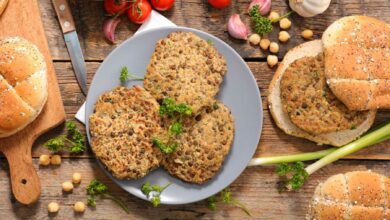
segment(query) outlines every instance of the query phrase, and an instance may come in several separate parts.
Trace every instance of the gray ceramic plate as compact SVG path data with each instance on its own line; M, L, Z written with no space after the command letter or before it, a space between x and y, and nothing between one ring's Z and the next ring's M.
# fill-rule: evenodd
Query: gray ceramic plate
M235 180L243 171L253 156L257 147L261 133L263 114L259 90L255 80L250 70L239 54L234 51L231 47L219 39L207 33L194 29L179 27L169 27L149 30L141 33L127 40L117 47L104 61L94 76L89 92L86 103L86 127L89 132L89 117L93 112L95 102L102 93L109 91L120 85L119 77L121 67L127 66L130 73L138 73L139 77L144 74L150 58L154 50L156 42L160 39L164 38L170 33L176 31L190 31L207 40L211 40L220 53L227 59L228 71L225 77L218 99L221 100L230 108L235 119L235 134L233 146L222 167L219 173L215 175L213 179L206 183L201 185L187 183L169 175L166 171L161 168L155 170L142 179L136 180L119 180L115 178L100 164L109 177L126 191L142 199L147 199L140 190L142 184L148 181L154 184L164 185L170 180L173 184L164 191L161 196L161 204L182 204L195 202L209 197L225 188ZM127 86L142 85L142 81L129 81ZM88 131L88 139L90 142L90 136Z

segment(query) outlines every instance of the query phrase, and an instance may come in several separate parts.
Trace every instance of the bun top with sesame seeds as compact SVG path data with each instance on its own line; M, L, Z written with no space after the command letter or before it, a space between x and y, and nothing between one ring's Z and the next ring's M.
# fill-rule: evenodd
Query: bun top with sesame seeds
M47 88L47 73L46 64L43 56L35 45L25 39L18 37L4 37L0 39L0 137L7 137L17 132L25 127L33 121L38 116L46 102L48 93Z
M335 95L339 99L351 110L384 109L390 109L390 26L384 22L372 17L362 16L350 16L339 19L327 28L323 35L322 39L324 47L325 73L328 85Z
M307 219L314 219L318 220L331 219L390 219L390 180L388 177L369 171L356 171L343 174L338 174L330 177L323 183L321 183L317 186L308 211Z

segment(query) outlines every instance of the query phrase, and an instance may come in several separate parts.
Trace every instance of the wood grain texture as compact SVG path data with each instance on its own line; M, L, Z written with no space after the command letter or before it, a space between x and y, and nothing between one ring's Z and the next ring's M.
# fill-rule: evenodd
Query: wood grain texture
M226 25L230 15L233 13L238 13L246 24L250 27L250 20L246 13L250 1L245 0L233 1L231 6L222 10L213 9L208 5L206 0L177 0L173 9L162 14L178 25L194 28L205 31L218 37L226 42L239 52L238 53L245 58L264 58L268 52L261 52L259 48L250 45L245 41L232 39L227 33ZM294 46L304 42L300 35L301 31L307 28L314 30L314 39L320 38L323 31L334 21L343 16L358 14L364 14L376 17L390 23L390 1L386 0L333 0L329 8L324 14L311 18L303 18L295 14L291 18L293 23L292 28L288 31L292 37L289 42L281 44L280 48L279 57L283 57L286 51ZM76 0L71 4L72 12L76 22L76 27L84 54L85 60L103 60L107 55L117 45L111 45L106 42L103 37L102 28L105 17L105 13L102 5L102 1L96 0ZM46 22L44 24L49 41L53 59L58 60L70 60L63 40L60 34L60 28L51 5L50 0L39 0L43 17ZM129 22L124 15L121 22L118 26L116 37L118 43L120 43L132 35L137 30L138 26ZM272 0L272 9L282 13L289 11L287 4L285 0ZM274 41L278 41L279 26L275 25L275 30L268 37Z
M208 210L206 201L201 201L193 204L172 206L164 205L154 208L150 204L127 193L112 182L100 169L93 159L82 159L78 160L64 159L60 167L38 167L38 161L34 158L34 163L42 183L42 194L39 202L31 206L25 206L18 203L10 196L7 175L7 165L4 160L0 160L0 184L4 187L0 187L0 219L29 219L33 220L46 219L152 219L266 219L284 219L288 220L303 219L307 210L309 202L318 183L325 180L331 175L358 170L371 170L390 177L389 163L378 161L340 161L327 167L312 175L309 182L300 191L279 193L277 189L279 180L272 166L247 168L243 173L230 187L233 197L245 203L253 217L249 217L239 209L225 204L219 204L216 212ZM109 186L109 191L124 201L130 210L130 215L126 213L110 200L98 200L96 209L88 208L83 215L75 214L71 206L77 201L87 202L86 187L93 178L96 178ZM79 172L83 175L81 185L75 187L72 194L63 194L60 183L70 180L73 172ZM53 201L60 203L60 210L57 215L48 215L47 210L47 204Z
M43 133L63 122L65 118L65 114L50 53L42 24L38 2L35 0L12 0L8 5L7 9L0 18L0 36L20 36L34 43L45 57L47 67L48 89L48 94L47 103L38 117L28 126L16 134L9 137L0 139L0 149L10 162L12 190L19 202L26 204L30 204L34 202L39 198L40 190L40 186L38 177L31 164L31 148L35 140Z

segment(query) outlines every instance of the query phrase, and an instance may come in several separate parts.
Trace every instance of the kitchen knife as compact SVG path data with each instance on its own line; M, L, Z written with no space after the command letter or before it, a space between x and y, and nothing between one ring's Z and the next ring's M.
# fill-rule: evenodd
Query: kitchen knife
M75 23L69 6L67 0L52 0L53 5L59 21L64 37L65 41L71 60L76 77L80 87L84 95L87 95L87 74L86 67L75 27Z

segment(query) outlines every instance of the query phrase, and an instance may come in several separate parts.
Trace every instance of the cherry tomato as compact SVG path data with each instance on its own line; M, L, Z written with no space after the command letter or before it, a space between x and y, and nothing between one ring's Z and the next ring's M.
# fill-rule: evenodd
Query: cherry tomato
M231 4L231 0L208 0L208 2L211 6L215 8L220 9L224 8L230 5Z
M154 8L160 11L165 11L171 8L174 4L175 0L151 0L151 4L152 4Z
M135 23L140 24L144 23L145 21L150 15L152 9L150 3L146 0L139 0L134 3L131 6L127 12L128 17L131 21Z
M129 4L128 0L104 0L104 8L106 12L110 15L113 15L124 10L130 6L130 2Z

